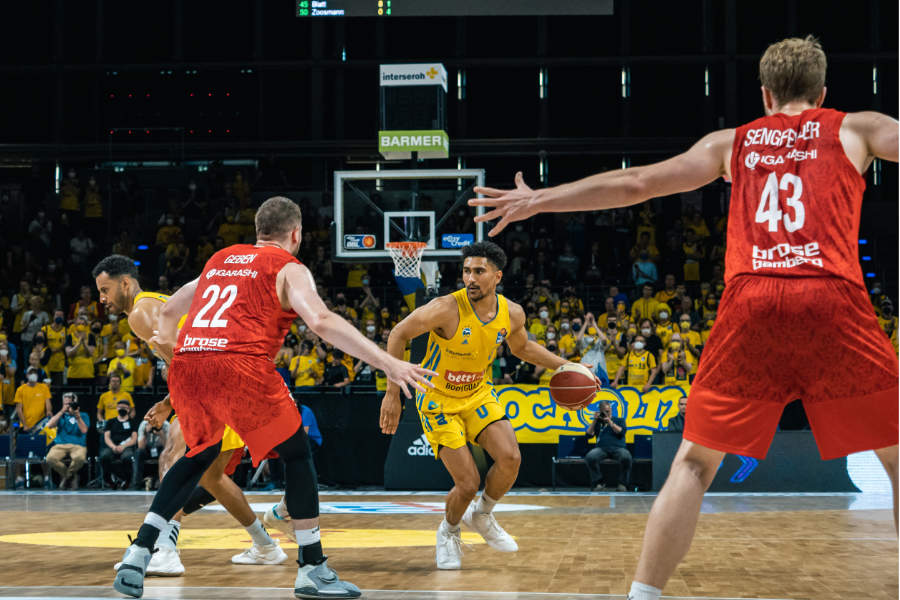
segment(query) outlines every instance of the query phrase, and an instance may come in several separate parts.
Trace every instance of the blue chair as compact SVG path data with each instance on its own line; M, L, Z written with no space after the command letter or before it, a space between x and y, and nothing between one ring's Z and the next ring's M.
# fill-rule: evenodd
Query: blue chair
M587 466L584 457L588 451L588 439L586 434L576 436L564 435L559 436L557 456L551 458L551 479L552 487L555 491L557 484L557 465L564 464L581 464Z

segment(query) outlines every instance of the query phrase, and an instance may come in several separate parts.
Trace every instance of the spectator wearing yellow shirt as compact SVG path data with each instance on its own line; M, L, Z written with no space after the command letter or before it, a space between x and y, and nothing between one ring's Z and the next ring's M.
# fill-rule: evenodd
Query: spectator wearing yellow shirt
M673 334L679 331L677 325L670 320L671 310L667 304L661 304L658 310L655 329L657 335L660 339L663 346L667 346Z
M604 334L608 341L604 351L606 363L606 369L608 376L615 377L621 365L621 359L619 347L619 341L625 335L619 331L617 320L614 315L611 317L607 317L606 321L600 321L606 323L606 330Z
M566 302L569 304L571 311L567 316L571 318L577 315L583 315L585 311L583 300L576 295L576 291L574 286L568 285L563 290L562 298L557 303L557 313L562 315L561 306L562 302Z
M626 384L644 392L648 391L659 370L656 359L653 354L646 350L646 339L640 334L635 337L630 349L625 356L611 385L614 388L619 386L624 375L627 379Z
M630 252L631 261L633 262L639 259L642 253L646 253L649 260L656 262L659 258L660 253L657 247L652 243L649 232L644 231L640 234L636 243L632 248Z
M700 332L702 342L705 346L709 337L711 330L714 325L714 319L708 319L703 322L703 326Z
M122 380L120 376L116 374L112 374L109 378L108 391L104 392L99 398L97 405L97 420L100 421L117 418L117 404L121 402L127 402L130 407L130 413L133 418L135 406L131 394L122 390Z
M102 308L92 297L91 287L85 286L81 286L79 299L71 305L69 311L69 320L72 321L76 319L79 314L83 314L87 316L90 322L103 316Z
M156 246L160 247L164 249L170 244L175 242L177 234L182 232L181 228L176 222L173 214L165 214L160 220L160 226L157 231L155 240Z
M134 389L134 375L137 367L135 359L130 356L126 356L126 352L124 343L120 341L114 344L115 357L109 362L108 373L111 377L114 373L121 378L121 390L130 394Z
M66 331L64 314L61 309L57 309L54 313L52 322L42 328L42 333L50 353L49 359L45 367L50 376L53 385L58 386L62 385L66 366L66 358L65 349L67 332Z
M690 318L686 315L681 315L679 323L679 327L680 337L685 349L699 359L701 348L704 344L700 332L696 330L697 328L693 327ZM698 359L693 366L692 374L696 374Z
M80 216L81 208L80 197L81 191L76 171L71 168L68 172L68 177L61 182L60 187L60 197L59 210L68 213L68 218L70 223L75 223Z
M15 412L15 377L17 365L9 349L9 341L4 337L0 342L0 406L7 425L11 422L11 417Z
M669 303L672 299L676 297L677 292L675 275L671 274L665 274L664 281L664 288L655 294L655 299L660 303Z
M893 314L893 306L891 300L885 297L881 302L880 306L881 310L877 318L879 325L890 338L893 334L893 332L897 330L898 321L897 317Z
M154 371L153 367L155 358L150 348L145 342L138 340L137 345L138 349L138 355L134 358L136 365L133 377L133 383L135 387L152 387L153 383Z
M701 313L702 318L707 319L713 318L716 314L718 307L718 300L716 296L711 293L706 296L704 300Z
M682 245L682 250L685 258L685 262L683 268L684 280L687 282L696 282L700 280L701 264L705 256L705 251L693 229L685 229L685 240Z
M631 319L636 322L646 318L654 318L658 312L659 302L653 296L653 287L650 285L644 285L642 288L642 297L635 301L632 306L631 315Z
M604 312L599 315L597 319L599 323L604 324L611 318L615 319L617 315L615 301L612 296L607 296L605 299Z
M14 399L16 406L16 412L22 429L27 433L35 433L37 424L44 418L53 415L50 401L51 395L49 387L44 383L39 381L38 369L30 366L26 372L26 381L17 388Z
M711 236L710 231L704 219L699 211L693 210L687 215L685 222L685 229L694 233L698 239L703 240Z
M549 387L550 380L557 369L550 369L536 364L533 375L538 380L537 385L544 387ZM553 354L559 355L559 348L557 340L553 339L547 341L546 349Z
M299 354L291 359L290 366L290 371L293 378L295 387L309 387L318 385L321 379L318 368L320 360L314 349L312 341L305 340L301 342Z
M560 356L571 361L578 361L577 350L577 344L576 337L572 330L569 317L564 317L560 320L559 333L559 340Z
M695 371L697 361L696 357L692 355L683 347L680 334L675 334L662 354L661 370L664 376L664 385L677 385L688 389L691 373Z
M97 344L96 337L88 330L87 319L82 313L76 320L74 327L70 329L71 333L66 337L66 355L69 361L67 376L68 384L92 385L95 374L93 359Z
M352 306L348 305L345 294L339 292L336 296L334 311L348 320L356 321L358 318L358 313Z
M550 316L548 308L546 305L541 305L537 317L532 322L529 328L529 332L533 334L538 340L544 340L547 328L550 324Z

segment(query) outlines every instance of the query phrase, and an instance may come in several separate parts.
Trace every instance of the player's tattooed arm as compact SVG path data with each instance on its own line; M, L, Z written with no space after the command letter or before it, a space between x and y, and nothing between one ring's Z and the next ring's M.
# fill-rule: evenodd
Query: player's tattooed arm
M511 301L508 301L511 329L506 342L512 354L524 361L553 370L569 362L559 356L552 353L536 342L528 339L525 327L525 313L521 306Z

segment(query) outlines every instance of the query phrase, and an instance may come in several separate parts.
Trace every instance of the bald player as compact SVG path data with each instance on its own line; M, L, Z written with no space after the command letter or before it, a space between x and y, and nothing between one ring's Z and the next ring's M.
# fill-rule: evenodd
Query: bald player
M196 511L213 500L218 500L247 531L253 541L252 546L231 558L234 564L280 564L287 560L287 555L267 532L249 505L241 490L228 476L240 460L244 443L230 428L223 439L222 451L205 473L182 509L169 522L169 530L160 536L147 571L147 575L178 576L185 572L176 548L182 517ZM119 255L111 255L100 261L92 271L102 303L111 314L126 313L130 327L136 336L149 343L153 352L169 365L173 355L173 346L158 346L150 341L156 330L160 311L169 298L166 294L142 291L133 259ZM177 417L171 423L165 450L160 457L161 477L185 451L185 443ZM168 396L151 408L144 418L158 428L173 410Z

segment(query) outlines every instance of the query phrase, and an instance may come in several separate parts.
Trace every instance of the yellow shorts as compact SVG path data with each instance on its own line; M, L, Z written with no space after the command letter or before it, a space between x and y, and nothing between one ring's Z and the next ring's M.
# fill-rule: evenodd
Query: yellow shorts
M221 444L221 452L243 448L245 444L241 437L232 429L228 426L226 426L224 432Z
M493 387L487 387L482 390L476 391L474 396L465 400L466 409L460 412L444 412L444 405L462 404L459 399L453 398L431 391L417 397L417 407L425 436L431 445L435 459L439 458L439 448L443 446L452 449L460 448L468 442L476 443L477 436L488 426L494 422L506 418L505 409L499 402ZM430 406L434 410L427 410Z

